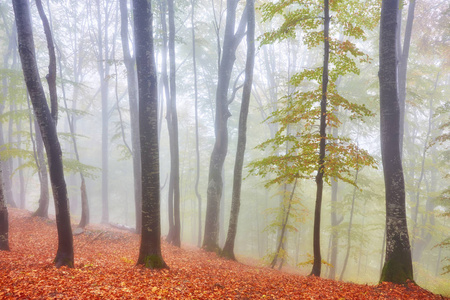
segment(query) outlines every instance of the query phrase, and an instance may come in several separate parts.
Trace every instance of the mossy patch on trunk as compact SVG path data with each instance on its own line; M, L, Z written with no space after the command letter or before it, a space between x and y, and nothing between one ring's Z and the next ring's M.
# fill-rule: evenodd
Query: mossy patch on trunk
M155 254L152 254L145 256L143 265L144 265L145 268L155 269L159 269L168 268L168 267L164 261L161 256Z
M408 262L407 255L402 255L402 253L396 253L391 259L385 262L381 275L380 282L390 282L398 284L404 284L408 281L414 282L413 275L413 271L411 261Z

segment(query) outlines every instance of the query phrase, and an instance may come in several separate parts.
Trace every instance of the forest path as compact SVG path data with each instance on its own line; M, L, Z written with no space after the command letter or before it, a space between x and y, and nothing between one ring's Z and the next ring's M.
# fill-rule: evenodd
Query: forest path
M75 268L71 269L64 267L56 269L52 262L57 248L57 235L54 221L40 218L32 218L30 212L17 209L9 209L10 229L10 252L0 251L0 299L199 299L446 299L439 295L435 295L412 284L405 287L385 283L374 286L349 283L285 273L263 267L249 266L220 258L214 254L190 247L180 249L163 242L163 257L171 269L156 271L134 266L138 254L139 236L133 233L91 224L83 234L74 236Z

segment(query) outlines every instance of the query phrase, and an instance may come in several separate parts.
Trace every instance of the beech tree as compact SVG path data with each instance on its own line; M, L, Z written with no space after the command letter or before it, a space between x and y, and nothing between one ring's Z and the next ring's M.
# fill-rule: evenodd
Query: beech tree
M175 53L175 31L174 0L167 0L169 32L168 47L169 57L169 67L170 71L168 91L166 94L167 102L167 109L166 116L169 135L170 149L170 169L168 207L169 205L169 232L167 238L168 241L176 246L181 247L180 200L180 189L179 152L178 129L178 119L176 105L176 76ZM162 9L161 13L162 17L165 13L165 9ZM160 19L165 23L165 16ZM163 30L167 28L163 23ZM160 6L165 8L165 4Z
M9 236L8 238L9 231L8 210L7 211L6 203L3 191L3 184L2 175L1 177L2 171L0 167L0 250L4 250L8 251L10 250L9 245Z
M131 55L128 39L129 38L128 27L128 15L127 0L120 0L121 32L122 47L124 58L124 62L127 72L127 76L128 92L130 112L131 134L132 155L133 161L134 189L136 226L136 230L139 234L140 232L142 224L141 219L142 194L141 187L141 161L139 135L138 96L135 63L135 57Z
M151 3L147 0L133 0L134 30L139 99L139 120L141 156L142 204L142 217L141 240L138 260L136 264L155 269L166 268L167 266L162 257L161 250L160 199L160 180L158 134L158 117L157 80L154 53Z
M231 259L235 259L234 251L234 247L237 231L237 227L240 208L242 177L243 168L247 134L247 121L253 78L253 73L255 54L255 42L254 38L255 26L255 17L254 0L247 0L247 52L245 72L245 78L242 96L241 108L239 117L238 140L234 170L232 202L229 225L226 241L222 251L222 255Z
M50 112L40 78L35 54L35 50L32 29L30 12L28 0L13 1L14 13L17 27L19 51L25 81L31 100L35 116L40 128L47 155L50 177L55 205L57 229L58 233L58 248L54 262L57 267L66 266L73 267L74 263L73 240L68 202L66 183L64 177L61 148L57 134L55 123Z
M202 238L202 213L201 215L202 207L202 198L199 192L200 165L199 137L199 131L198 104L198 85L197 70L196 47L195 28L194 24L195 8L195 0L191 0L191 24L192 46L193 72L194 78L194 109L195 133L196 155L196 164L195 187L195 192L197 200L198 208L198 233L197 246L200 247Z
M281 124L275 137L261 144L260 149L271 147L275 154L251 163L253 173L264 177L271 173L275 173L275 178L270 179L266 185L291 183L298 178L315 179L317 188L315 202L313 245L314 258L311 275L320 276L322 261L320 247L321 208L324 181L328 183L332 177L354 185L352 170L357 170L365 165L374 166L374 160L367 152L356 145L347 137L341 136L334 137L326 134L326 127L338 127L341 122L335 112L342 110L353 118L363 118L373 114L363 105L358 105L347 100L338 93L336 81L339 77L349 73L360 73L356 62L368 62L368 57L356 47L355 43L347 39L342 40L335 37L336 25L343 30L343 36L365 40L364 28L374 28L377 18L371 19L377 6L367 3L356 4L343 1L330 3L326 0L303 3L291 11L288 6L293 5L292 1L284 1L263 4L262 8L264 21L270 21L280 14L284 20L280 27L270 32L266 32L263 37L263 45L282 40L296 38L299 28L305 31L303 38L305 44L311 49L323 43L323 64L319 67L305 70L292 76L289 83L297 89L281 99L283 107L279 108L269 116L269 121ZM276 153L276 149L287 141L292 144L285 154ZM318 87L311 91L304 91L300 84L305 82L313 83ZM335 22L333 28L330 27L330 11L334 14ZM364 13L350 16L349 9ZM297 130L293 129L291 125L295 125Z
M381 149L385 188L386 210L386 249L385 260L380 281L387 281L401 284L413 279L413 270L405 207L405 187L400 148L400 110L397 79L397 57L396 46L398 25L397 27L398 0L383 0L381 11L379 55L380 64L379 71L380 93L380 127Z
M232 70L236 59L235 52L245 33L246 21L246 15L245 10L236 29L236 15L238 0L227 0L227 12L225 30L223 44L218 73L218 77L215 106L215 141L210 160L207 194L207 205L205 221L205 227L203 244L203 248L208 251L218 252L220 248L218 244L219 232L219 223L220 201L222 196L223 184L223 167L228 149L228 119L231 115L228 107L230 103L229 94L229 88Z

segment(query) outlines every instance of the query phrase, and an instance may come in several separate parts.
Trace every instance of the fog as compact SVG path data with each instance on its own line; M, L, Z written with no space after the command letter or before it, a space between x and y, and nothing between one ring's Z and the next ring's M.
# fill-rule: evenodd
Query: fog
M130 110L127 77L120 33L119 1L99 0L100 12L95 1L47 1L43 4L52 29L58 63L57 82L59 105L58 133L62 148L72 221L77 223L81 217L80 169L85 176L91 223L105 223L136 228L136 221ZM440 246L450 235L448 189L449 160L448 133L450 80L449 41L449 3L424 0L416 4L407 71L404 131L402 156L406 191L406 210L416 282L427 289L448 289L449 274L444 274L450 255L449 247ZM248 165L275 153L281 156L288 148L284 143L276 149L256 147L274 136L280 125L266 120L282 103L282 98L300 89L309 89L316 81L295 88L289 81L295 73L320 66L323 58L322 45L310 49L302 42L306 33L299 29L296 37L265 45L257 38L253 83L247 127L247 140L241 196L241 204L235 250L238 260L253 259L267 266L273 261L289 198L290 211L282 248L277 265L290 272L309 273L313 256L313 226L316 186L313 173L298 180L293 194L293 182L265 185L276 175L258 176ZM364 283L378 283L384 258L386 206L380 148L378 62L378 26L366 32L367 40L352 40L370 58L369 62L357 62L360 73L340 76L335 87L343 97L370 110L373 114L356 121L346 111L338 113L342 123L337 129L339 133L369 153L375 160L375 167L367 166L351 173L357 186L338 180L336 198L332 201L332 179L324 183L321 228L322 276L339 280L348 253L343 280ZM194 74L193 69L190 1L175 1L175 49L179 155L181 244L199 246L199 213L201 217L200 232L204 234L210 160L215 141L215 104L219 58L218 44L222 45L225 25L226 1L200 1L196 2L194 17L198 98L199 170L198 191L201 197L201 212L195 190L197 169ZM12 4L6 1L0 4L0 55L2 59L1 153L4 181L10 182L10 199L20 208L34 211L38 208L41 188L36 162L35 130L19 63ZM230 217L233 175L238 135L238 126L247 47L245 37L238 47L228 94L237 93L229 106L231 116L228 120L228 148L223 171L223 187L219 217L219 246L224 246ZM170 148L167 121L167 102L161 70L164 64L163 36L160 1L153 1L155 50L158 73L161 210L162 236L167 236L169 229ZM43 85L47 92L46 76L49 60L45 36L35 3L30 1L37 58ZM281 21L263 22L261 10L256 9L256 38L278 27ZM68 114L73 121L80 163L77 163L63 98L67 101ZM107 121L107 153L102 153L102 131ZM403 36L408 13L408 4L403 9ZM287 129L300 132L305 124L300 122ZM132 28L130 24L129 45L133 56ZM108 217L103 216L105 196L108 203ZM55 214L51 193L49 215ZM242 14L244 3L237 7L238 17ZM338 259L332 263L333 244ZM107 184L106 195L102 192L102 184ZM102 105L102 92L107 102ZM107 156L107 169L102 161ZM337 39L340 32L332 32ZM102 181L107 171L107 182ZM329 127L327 134L334 135Z

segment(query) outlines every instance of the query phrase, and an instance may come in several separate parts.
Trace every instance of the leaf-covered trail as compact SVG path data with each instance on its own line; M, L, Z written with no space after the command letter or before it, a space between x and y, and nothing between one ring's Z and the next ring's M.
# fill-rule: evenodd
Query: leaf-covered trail
M384 284L373 286L346 283L318 278L298 276L264 268L253 267L222 259L213 254L196 249L179 249L163 243L163 257L170 267L170 270L154 271L135 266L135 260L138 254L139 236L134 234L111 229L104 231L89 225L85 233L74 237L75 253L75 269L64 268L56 269L52 264L57 245L55 221L29 217L31 213L15 209L10 209L10 242L11 252L0 251L0 299L177 299L443 299L412 284L406 287Z

